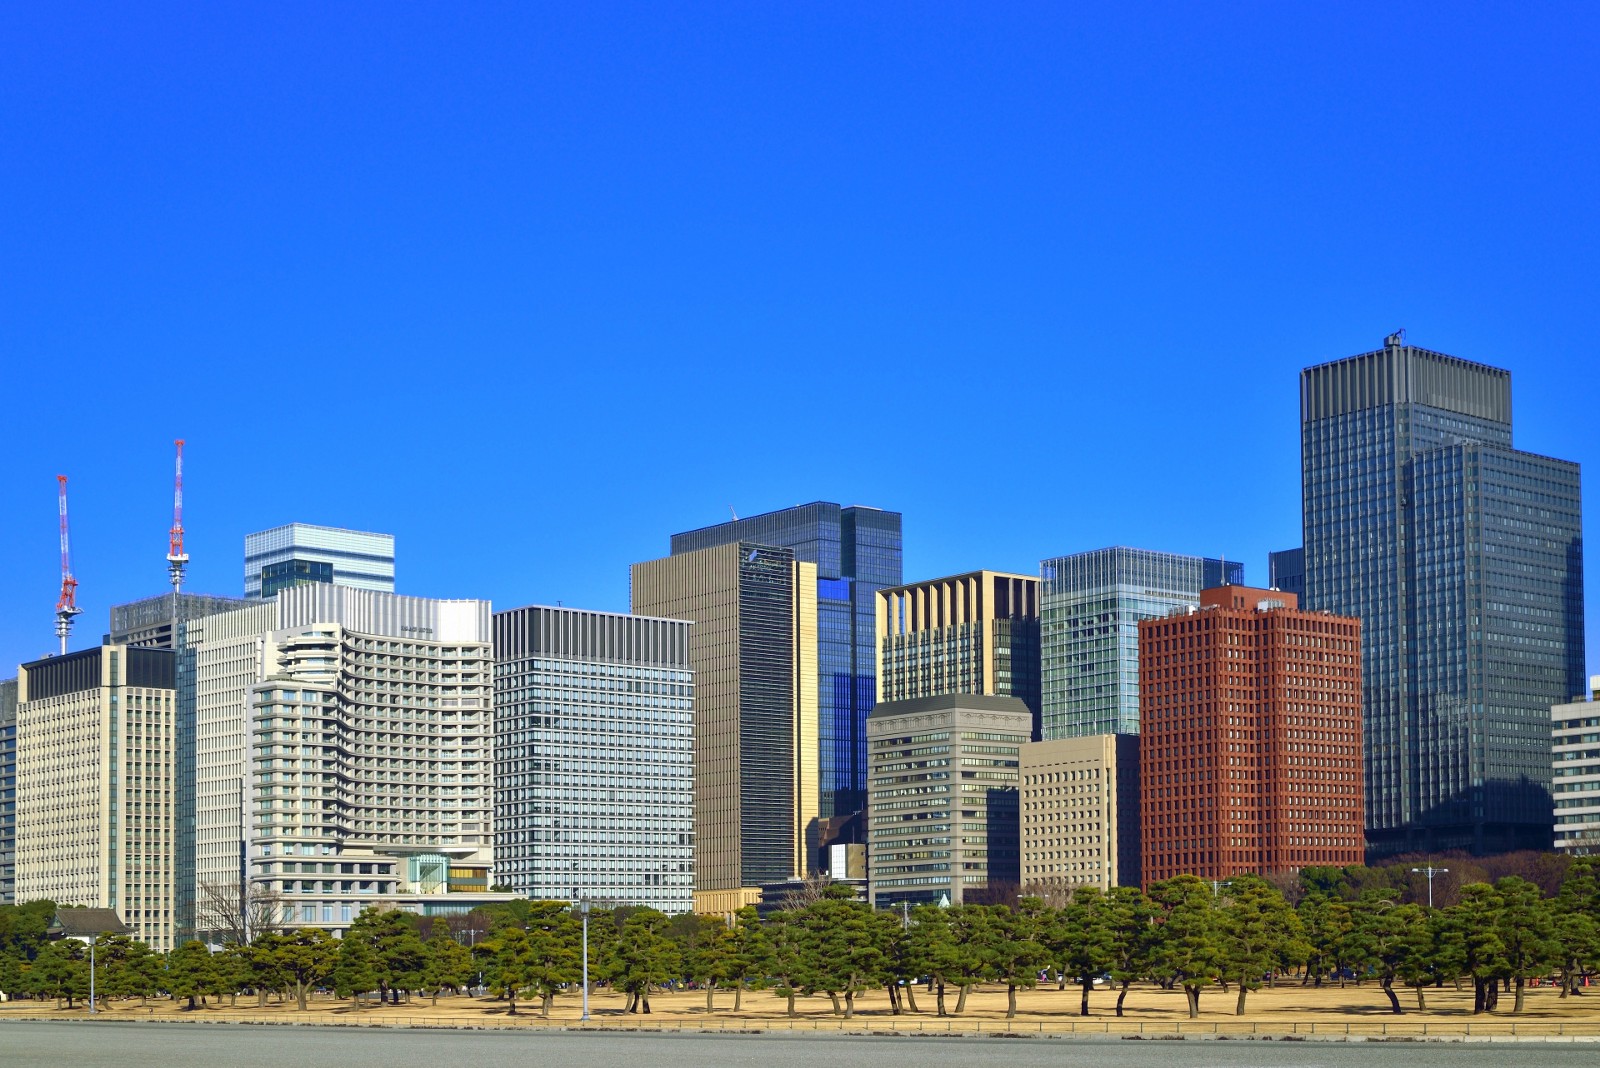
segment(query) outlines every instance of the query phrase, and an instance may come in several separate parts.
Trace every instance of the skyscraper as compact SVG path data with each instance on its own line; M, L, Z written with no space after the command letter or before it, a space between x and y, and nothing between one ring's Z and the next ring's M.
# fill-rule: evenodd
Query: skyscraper
M281 590L299 585L325 583L365 590L394 593L395 555L394 535L350 530L299 523L292 523L246 536L244 568L245 596L251 598L269 598Z
M1513 449L1510 372L1404 344L1402 335L1390 335L1382 349L1306 369L1300 375L1306 604L1362 619L1368 843L1376 856L1408 850L1468 849L1479 853L1551 846L1550 708L1580 691L1583 683L1582 551L1579 465Z
M632 565L631 604L636 614L691 621L689 655L694 677L693 707L695 894L696 911L727 912L755 901L760 886L806 875L817 840L817 567L797 561L794 549L735 542Z
M1045 560L1041 564L1042 737L1046 739L1110 733L1137 734L1139 728L1138 622L1143 619L1164 616L1173 609L1197 604L1202 587L1244 583L1242 563L1121 547L1114 547Z
M174 812L173 808L175 723L174 655L170 650L107 645L21 665L17 685L17 726L16 897L22 901L42 899L116 910L135 936L159 952L174 947Z
M1269 588L1295 594L1297 598L1303 597L1305 590L1305 565L1303 547L1285 550L1270 552L1268 556Z
M902 526L900 513L873 508L817 502L673 535L669 551L674 555L717 545L741 542L791 548L800 562L814 565L817 571L819 736L821 810L823 817L848 815L865 807L866 766L865 722L876 698L876 592L902 583Z
M878 657L876 670L879 701L895 701L960 693L1019 697L1033 712L1037 734L1040 709L1038 578L990 571L980 571L880 590L877 596Z
M495 613L495 882L533 900L594 899L621 905L648 906L669 913L688 912L693 906L693 676L690 663L688 622L536 605Z
M1299 610L1294 594L1233 586L1202 591L1199 607L1139 623L1141 686L1140 764L1142 877L1147 885L1185 872L1217 880L1243 872L1267 873L1362 863L1363 841L1360 627L1358 620Z

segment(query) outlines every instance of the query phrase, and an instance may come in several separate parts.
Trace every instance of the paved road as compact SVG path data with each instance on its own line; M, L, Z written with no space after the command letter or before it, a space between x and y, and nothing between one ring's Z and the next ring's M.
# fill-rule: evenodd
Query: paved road
M934 1068L1003 1060L1007 1068L1081 1066L1091 1068L1309 1068L1590 1068L1600 1060L1597 1044L1358 1043L1231 1041L1144 1041L1085 1039L998 1039L817 1035L730 1035L515 1033L469 1031L42 1022L0 1020L0 1065L10 1068L69 1066L73 1068L272 1068L326 1065L341 1068L394 1068L398 1065L556 1065L560 1068L679 1065L703 1068L756 1065L764 1068L875 1068L903 1064Z

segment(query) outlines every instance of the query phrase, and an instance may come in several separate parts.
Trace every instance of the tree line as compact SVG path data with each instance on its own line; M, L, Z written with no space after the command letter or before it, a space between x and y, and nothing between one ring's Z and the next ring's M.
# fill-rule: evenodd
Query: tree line
M706 1011L741 1010L745 993L765 989L782 998L791 1017L801 997L826 996L834 1013L850 1018L863 991L884 989L892 1013L962 1014L975 986L998 983L1007 989L1007 1017L1016 1015L1018 991L1046 983L1079 988L1078 1013L1089 1016L1092 990L1114 991L1117 1016L1140 983L1183 992L1190 1017L1212 987L1234 997L1234 1012L1246 1013L1249 993L1274 983L1368 985L1393 1013L1403 1013L1402 989L1425 1011L1428 989L1471 984L1475 1013L1496 1010L1501 992L1514 993L1513 1012L1523 1011L1527 983L1551 977L1565 997L1581 993L1600 965L1600 858L1578 858L1552 889L1515 875L1461 886L1449 905L1432 909L1355 869L1305 869L1288 889L1252 874L1214 883L1187 874L1141 889L1077 887L1059 906L1029 895L1009 903L873 911L840 885L827 886L763 917L750 906L729 917L669 916L649 908L597 908L589 916L589 980L624 994L626 1012L649 1013L651 992L690 985L704 991ZM252 995L263 1005L273 995L306 1009L311 992L326 989L361 1006L477 990L504 1000L510 1014L533 1001L547 1017L556 998L580 994L583 964L581 918L567 902L518 901L447 919L368 909L337 939L323 930L274 931L214 949L192 941L163 956L124 936L104 936L96 947L96 989L109 998L168 996L189 1006ZM49 941L44 932L55 907L47 902L0 909L0 991L74 1004L88 992L88 947L76 941Z

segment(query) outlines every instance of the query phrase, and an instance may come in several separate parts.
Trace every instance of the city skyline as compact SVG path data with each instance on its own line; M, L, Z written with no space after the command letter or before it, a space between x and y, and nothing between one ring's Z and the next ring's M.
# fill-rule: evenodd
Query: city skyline
M26 9L10 23L0 116L19 165L0 170L0 362L11 401L0 484L0 655L14 664L49 652L58 576L53 476L69 475L80 605L74 649L97 640L108 608L165 591L173 439L185 438L187 591L237 596L243 536L294 521L395 534L404 593L625 610L628 563L659 555L666 535L821 498L903 513L906 582L985 568L1032 574L1042 558L1118 544L1197 556L1238 555L1258 581L1268 552L1301 544L1296 376L1302 368L1368 351L1400 327L1414 344L1513 372L1519 448L1594 465L1600 450L1595 301L1597 86L1589 67L1600 11L1578 6L1447 21L1421 4L1260 10L698 10L533 9L489 1L473 11L243 10ZM1600 583L1588 583L1588 662L1600 662ZM1209 507L1218 488L1243 481L1247 519ZM1250 435L1194 434L1224 408Z

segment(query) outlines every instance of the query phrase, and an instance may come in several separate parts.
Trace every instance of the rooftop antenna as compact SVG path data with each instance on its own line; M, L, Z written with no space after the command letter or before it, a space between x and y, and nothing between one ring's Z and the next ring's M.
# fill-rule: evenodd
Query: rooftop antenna
M180 591L189 557L184 549L184 532L182 520L183 500L183 440L175 440L176 457L173 524L169 532L169 551L166 558L169 564L169 574L175 597Z
M738 521L739 518L733 506L730 503L730 513L732 516L733 521Z
M67 485L67 476L58 475L60 539L62 581L56 609L56 634L60 641L60 653L65 655L75 616L82 613L75 603L75 592L78 582L73 576L70 565Z

